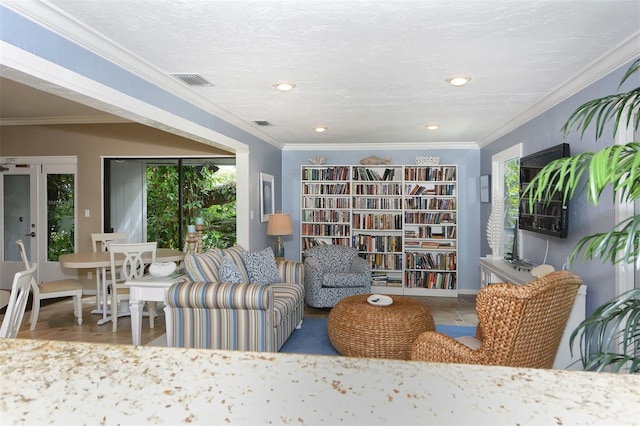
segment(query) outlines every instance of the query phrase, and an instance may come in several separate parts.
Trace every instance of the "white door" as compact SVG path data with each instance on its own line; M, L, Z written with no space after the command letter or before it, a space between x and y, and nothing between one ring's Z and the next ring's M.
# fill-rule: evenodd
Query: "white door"
M13 164L2 164L0 176L2 183L0 187L3 213L1 217L3 238L0 289L10 289L14 274L24 268L16 243L19 238L23 241L28 254L31 250L31 244L36 240L30 236L37 224L37 190L36 165L28 165L19 168Z
M59 255L74 252L76 244L75 236L76 218L76 158L62 157L23 157L25 158L0 159L1 168L0 177L0 195L2 210L0 231L3 241L0 266L1 288L9 290L13 275L24 267L15 243L18 238L23 240L29 260L38 264L37 281L49 281L74 276L73 271L64 271L60 266L58 260Z

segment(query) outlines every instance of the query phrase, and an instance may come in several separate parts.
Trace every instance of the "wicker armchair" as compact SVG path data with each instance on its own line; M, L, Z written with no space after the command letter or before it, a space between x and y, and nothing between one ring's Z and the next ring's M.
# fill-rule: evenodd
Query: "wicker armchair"
M317 308L327 308L332 307L340 300L348 296L359 294L369 294L371 290L371 274L368 262L362 258L358 256L358 250L349 246L339 245L319 245L307 249L303 252L305 277L305 301L309 306Z
M421 361L491 365L537 368L551 368L578 290L583 281L579 276L567 271L557 271L524 285L517 285L505 283L492 284L480 290L476 300L476 309L479 321L475 337L466 337L454 339L436 332L424 332L413 342L411 359Z

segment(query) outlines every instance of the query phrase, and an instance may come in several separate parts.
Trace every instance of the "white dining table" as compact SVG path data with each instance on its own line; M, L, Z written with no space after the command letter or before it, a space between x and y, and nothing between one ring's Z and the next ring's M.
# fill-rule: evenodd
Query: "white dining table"
M111 266L109 252L95 252L82 252L66 254L59 257L59 262L63 268L78 269L105 269ZM102 296L97 299L102 301L102 307L99 303L91 314L101 314L102 316L98 321L98 326L111 321L111 311L108 305L109 297L107 297L107 283L102 282ZM170 262L168 261L180 262L184 259L185 253L176 249L162 248L158 248L156 252L156 262ZM121 266L125 256L118 255L115 260L116 266ZM130 315L130 310L120 311L116 314L120 317ZM143 255L143 259L148 258Z
M124 285L129 288L129 304L131 315L132 345L141 345L142 308L145 302L164 302L167 291L174 284L186 280L187 276L180 273L175 273L165 277L155 277L151 275L145 275L139 279L126 281ZM154 328L153 318L155 313L155 307L149 309L150 324L150 328Z

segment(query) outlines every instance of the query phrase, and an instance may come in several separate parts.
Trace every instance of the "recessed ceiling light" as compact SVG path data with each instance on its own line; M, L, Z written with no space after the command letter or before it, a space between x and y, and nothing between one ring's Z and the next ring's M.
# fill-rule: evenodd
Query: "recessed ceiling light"
M428 124L424 126L429 130L435 130L439 128L440 127L439 125L434 123L435 124Z
M471 79L471 77L465 76L455 76L445 80L447 82L454 86L462 86L468 83Z
M313 129L315 132L322 133L326 132L328 129L328 127L324 126L318 126Z
M292 83L284 82L280 83L277 83L273 85L274 87L280 91L285 92L287 92L291 90L296 87L296 85Z

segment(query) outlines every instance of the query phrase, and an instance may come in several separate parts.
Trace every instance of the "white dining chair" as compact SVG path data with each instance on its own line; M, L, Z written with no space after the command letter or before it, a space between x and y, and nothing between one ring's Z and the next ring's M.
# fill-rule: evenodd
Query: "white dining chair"
M82 299L83 289L81 283L76 279L66 279L37 283L34 277L32 284L33 300L33 304L30 317L30 330L34 330L36 326L39 315L41 300L66 297L73 297L74 314L78 325L82 325L83 320L82 315ZM26 269L30 269L30 263L22 240L17 240L16 243Z
M116 271L116 258L120 255L124 255L123 265L120 268L120 274L111 273L111 311L112 331L116 333L117 329L118 307L120 302L128 299L129 290L122 285L126 280L140 279L144 274L146 265L155 262L157 246L157 242L150 242L146 243L108 243L109 247L111 270ZM151 308L151 304L156 302L150 302L149 315L151 325L155 311L155 305ZM146 259L142 258L145 254L150 255Z
M10 291L4 290L0 290L0 309L1 309L7 306L9 301L10 293Z
M98 313L102 313L104 318L106 318L108 309L106 288L110 279L110 268L96 268L96 304L98 307ZM106 252L108 249L108 243L127 243L127 234L123 232L114 232L110 233L91 233L92 248L94 252Z
M14 277L7 307L0 329L0 338L15 338L20 328L25 311L30 288L32 284L33 276L38 266L34 263L31 267L24 271L17 272Z

